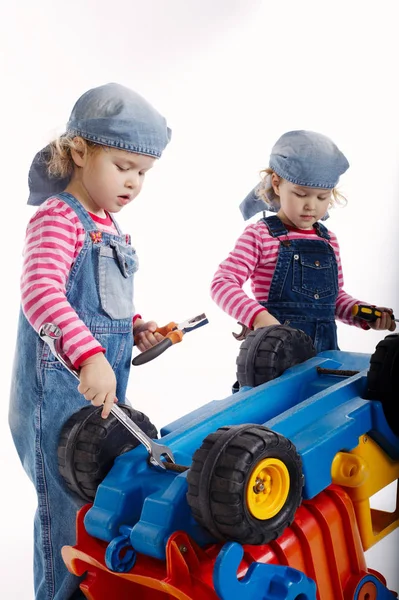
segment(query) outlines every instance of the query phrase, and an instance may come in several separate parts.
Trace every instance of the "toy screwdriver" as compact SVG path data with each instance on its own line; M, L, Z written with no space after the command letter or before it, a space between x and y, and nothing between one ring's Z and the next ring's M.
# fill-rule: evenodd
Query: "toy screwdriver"
M363 320L369 322L373 322L382 316L382 313L383 312L372 306L359 304L360 305L354 305L352 309L352 316ZM399 319L395 319L393 314L391 314L391 319L399 323Z
M164 339L151 348L144 351L133 359L132 363L135 367L146 363L157 357L173 344L181 342L184 334L192 331L208 323L205 313L203 313L197 316L178 324L174 322L170 322L166 326L156 329L157 332L164 336Z

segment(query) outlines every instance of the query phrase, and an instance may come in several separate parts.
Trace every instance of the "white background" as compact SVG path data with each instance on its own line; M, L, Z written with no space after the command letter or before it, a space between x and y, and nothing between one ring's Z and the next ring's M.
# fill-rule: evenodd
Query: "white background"
M1 353L3 400L1 404L2 540L0 547L0 597L31 600L32 520L35 507L34 491L20 466L8 431L7 404L19 302L18 285L25 226L34 209L26 206L28 169L33 155L64 127L75 100L89 88L112 80L136 89L166 115L173 130L173 140L149 178L141 195L120 217L121 226L131 233L142 263L136 281L136 307L146 317L164 324L206 312L211 322L157 360L132 372L128 396L136 408L144 410L159 427L211 400L226 397L235 378L235 360L239 346L230 333L239 327L210 300L209 287L212 275L244 227L237 205L258 180L258 172L267 165L271 146L282 133L291 129L314 129L332 137L348 157L352 166L340 184L349 201L347 207L333 211L328 226L337 233L341 246L347 291L363 300L392 307L399 315L398 268L399 99L397 82L399 41L393 1L363 1L171 0L121 0L15 1L0 8L1 107L2 307L2 336ZM397 566L397 531L367 553L368 564L385 574L391 587L399 589ZM371 353L385 332L367 332L339 325L340 349ZM379 504L393 499L384 492Z

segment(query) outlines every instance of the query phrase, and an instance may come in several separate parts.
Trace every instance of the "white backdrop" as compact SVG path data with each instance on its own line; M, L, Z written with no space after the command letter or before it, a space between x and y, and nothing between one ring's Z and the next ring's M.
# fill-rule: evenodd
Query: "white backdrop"
M271 146L282 133L291 129L314 129L332 137L348 157L352 167L342 179L341 189L349 199L347 207L333 211L328 226L337 233L341 246L347 292L369 302L391 306L399 315L397 226L398 222L399 142L397 75L398 38L393 1L328 1L206 0L120 0L116 3L103 0L40 0L3 3L0 12L1 89L1 187L3 224L2 287L3 342L1 352L4 392L1 407L2 527L0 597L31 600L32 520L35 507L34 491L20 466L8 430L7 417L9 384L19 304L19 281L24 231L33 209L26 206L27 174L33 154L64 128L75 99L88 88L114 80L137 90L166 115L174 136L160 163L152 171L139 198L119 216L122 227L131 233L142 263L136 281L136 307L145 317L163 323L182 320L205 310L210 322L157 360L132 372L128 396L137 408L144 410L158 427L211 400L226 397L235 378L235 360L239 346L230 333L239 327L210 300L209 287L212 275L244 227L237 205L258 180L258 172L266 166ZM398 589L398 536L396 532L367 553L368 565L383 572L391 587ZM371 353L386 333L368 332L339 325L340 349ZM392 502L391 490L377 498L378 505Z

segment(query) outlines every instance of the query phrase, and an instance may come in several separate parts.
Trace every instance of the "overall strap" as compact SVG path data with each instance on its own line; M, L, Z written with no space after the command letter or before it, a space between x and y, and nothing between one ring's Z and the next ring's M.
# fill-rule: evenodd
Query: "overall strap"
M56 195L64 201L74 210L78 217L86 232L87 232L99 229L97 226L81 203L73 196L67 192L63 192Z
M119 236L121 236L123 235L121 230L118 224L114 218L112 214L113 213L108 213L112 220L115 227L117 231Z
M327 240L330 240L330 235L327 228L322 224L318 222L317 221L314 225L315 232L316 232L318 236Z
M265 223L265 224L268 229L271 236L276 237L287 235L288 231L283 223L280 218L275 215L264 218L260 220Z

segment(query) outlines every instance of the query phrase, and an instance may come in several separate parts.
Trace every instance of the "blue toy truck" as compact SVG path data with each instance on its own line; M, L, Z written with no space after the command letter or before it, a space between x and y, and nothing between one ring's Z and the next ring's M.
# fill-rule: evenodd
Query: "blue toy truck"
M171 449L176 463L165 463L165 469L150 464L145 448L123 438L115 452L119 455L107 474L102 478L95 441L107 437L116 439L116 424L90 423L92 449L84 448L84 423L91 419L91 407L86 408L87 416L76 420L64 432L59 451L61 470L72 490L93 503L85 515L84 524L88 535L107 543L105 558L109 571L126 573L133 568L137 554L164 560L167 541L177 531L183 531L200 547L219 542L233 541L243 545L264 545L278 538L291 523L301 502L315 497L332 483L331 466L338 452L351 452L359 443L359 438L367 434L396 465L399 460L399 444L396 403L399 399L399 336L391 335L381 342L372 356L342 351L328 351L315 356L304 333L283 326L274 326L250 334L243 343L237 361L240 390L223 400L213 401L162 428L159 442ZM145 416L141 415L142 428L151 436L155 430ZM280 339L277 350L275 339L271 353L269 343L272 334ZM95 433L96 426L109 427L109 432ZM124 407L134 419L134 410ZM287 355L292 366L286 368Z

